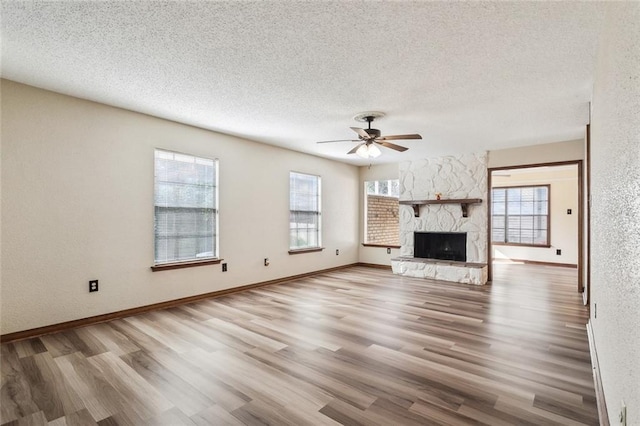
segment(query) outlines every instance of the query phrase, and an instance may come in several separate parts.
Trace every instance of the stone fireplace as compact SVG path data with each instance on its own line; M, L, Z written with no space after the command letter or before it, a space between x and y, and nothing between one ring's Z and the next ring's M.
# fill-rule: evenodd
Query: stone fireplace
M400 163L400 234L401 256L391 260L394 273L410 276L474 284L486 284L488 251L487 236L488 229L487 200L487 153L479 153L433 158ZM436 248L446 237L451 237L448 246ZM420 206L405 205L401 203L417 201ZM442 197L442 203L436 202L438 193ZM431 237L429 242L423 242L424 236ZM463 206L464 201L478 200ZM453 257L454 245L459 253ZM430 251L426 256L424 250Z

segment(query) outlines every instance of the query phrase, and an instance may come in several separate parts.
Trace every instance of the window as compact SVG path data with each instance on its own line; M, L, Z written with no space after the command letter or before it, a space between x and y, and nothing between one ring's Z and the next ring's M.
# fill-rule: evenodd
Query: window
M316 248L320 248L321 242L321 177L294 172L290 172L290 250Z
M155 265L179 262L213 259L218 257L218 223L217 160L196 157L157 149L155 155Z
M370 245L399 246L399 180L381 180L379 181L369 181L365 182L365 209L366 213L365 228L365 239L364 243Z
M496 243L541 246L549 247L549 185L500 188L492 188L492 242Z

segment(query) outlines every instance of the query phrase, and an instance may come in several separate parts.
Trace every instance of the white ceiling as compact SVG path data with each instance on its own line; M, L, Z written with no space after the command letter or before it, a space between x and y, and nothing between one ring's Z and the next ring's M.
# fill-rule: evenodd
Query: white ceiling
M596 49L603 5L596 2L375 2L371 1L143 2L22 2L2 0L2 77L59 92L299 151L360 165L370 162L346 153L354 143L316 144L318 140L353 138L350 126L363 127L351 118L361 111L380 110L388 115L374 124L384 134L421 133L423 140L397 142L411 149L402 154L386 149L373 164L581 138L588 119L588 103L591 97Z

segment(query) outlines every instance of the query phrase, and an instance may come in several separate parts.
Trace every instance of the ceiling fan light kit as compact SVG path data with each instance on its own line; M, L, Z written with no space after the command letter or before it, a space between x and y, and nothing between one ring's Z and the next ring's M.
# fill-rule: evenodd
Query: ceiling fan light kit
M361 157L366 159L369 158L376 158L382 154L381 150L376 146L372 144L361 144L359 148L356 150L356 154Z
M353 127L350 128L358 135L358 139L352 140L343 140L321 141L317 143L348 142L359 142L361 143L346 154L356 154L361 157L366 159L371 158L375 158L381 155L381 151L377 145L379 145L401 152L405 152L408 148L388 142L390 140L415 139L422 139L421 135L417 134L392 135L382 136L380 130L371 128L371 123L377 118L382 118L385 114L377 111L368 111L353 116L354 120L368 123L368 128L364 129Z

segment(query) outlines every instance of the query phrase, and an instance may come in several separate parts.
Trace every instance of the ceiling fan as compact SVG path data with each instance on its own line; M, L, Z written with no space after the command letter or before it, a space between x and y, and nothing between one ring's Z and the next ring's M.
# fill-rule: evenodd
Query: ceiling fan
M368 122L368 128L364 129L355 127L350 128L358 134L358 139L349 139L339 140L321 141L316 143L351 142L361 142L346 154L356 154L364 158L375 158L381 155L381 150L375 145L379 145L401 152L405 152L408 148L388 142L394 140L422 139L421 135L417 134L392 135L382 136L380 130L371 128L371 123L377 118L383 117L385 113L371 111L359 114L354 117L355 121Z

